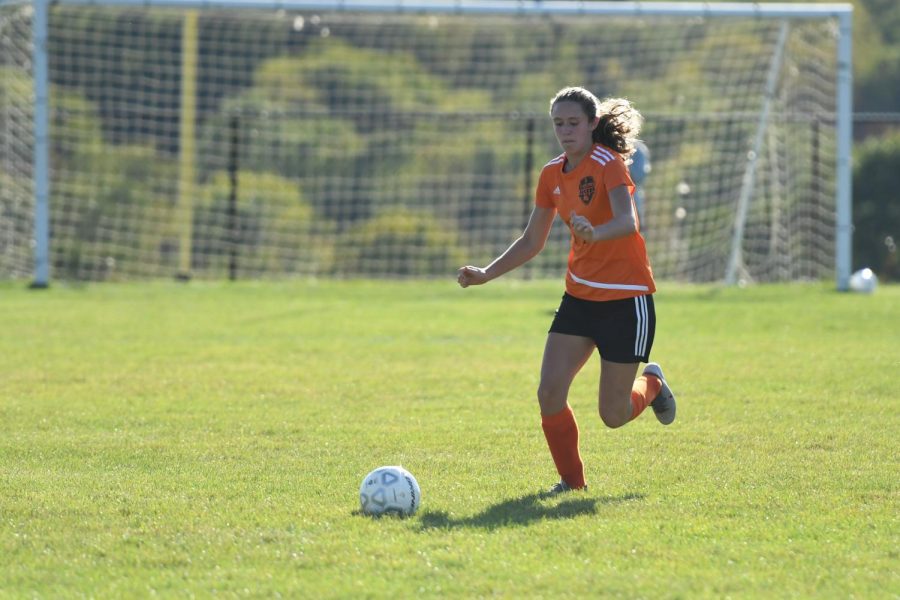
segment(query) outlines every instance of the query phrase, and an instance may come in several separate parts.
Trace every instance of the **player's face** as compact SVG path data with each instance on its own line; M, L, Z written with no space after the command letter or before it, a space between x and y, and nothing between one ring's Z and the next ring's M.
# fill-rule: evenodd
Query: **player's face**
M562 148L569 155L586 154L592 148L592 132L597 123L597 119L590 120L579 103L571 101L562 101L556 103L550 111L556 137Z

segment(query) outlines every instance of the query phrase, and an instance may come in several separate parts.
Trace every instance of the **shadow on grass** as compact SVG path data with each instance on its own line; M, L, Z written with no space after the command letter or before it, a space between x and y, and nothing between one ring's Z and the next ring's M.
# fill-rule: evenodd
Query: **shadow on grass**
M631 493L618 496L592 497L574 491L558 503L555 498L547 498L542 494L531 494L518 498L510 499L491 506L481 513L468 517L458 519L451 517L445 512L424 512L420 517L420 529L449 529L463 527L494 529L503 527L520 526L547 519L567 519L585 515L597 514L599 506L619 504L632 501L639 501L645 498L645 494Z

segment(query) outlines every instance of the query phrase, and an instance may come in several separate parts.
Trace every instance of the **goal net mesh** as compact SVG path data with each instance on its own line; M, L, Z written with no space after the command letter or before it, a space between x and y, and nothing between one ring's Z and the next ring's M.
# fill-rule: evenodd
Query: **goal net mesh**
M644 232L656 278L701 282L723 280L734 248L739 248L741 278L754 282L828 278L834 276L836 23L830 20L433 14L204 10L196 13L170 8L81 7L57 4L50 11L48 42L50 127L50 277L69 280L115 280L169 278L185 272L195 278L372 277L448 277L462 264L482 265L504 250L521 232L533 205L533 190L542 165L560 153L548 116L548 101L561 86L582 85L601 97L626 96L646 116L642 138L649 149L651 168L642 183ZM31 6L5 3L0 16L0 278L26 278L33 270L34 183ZM558 219L544 252L519 273L522 277L562 277L567 256L568 232Z

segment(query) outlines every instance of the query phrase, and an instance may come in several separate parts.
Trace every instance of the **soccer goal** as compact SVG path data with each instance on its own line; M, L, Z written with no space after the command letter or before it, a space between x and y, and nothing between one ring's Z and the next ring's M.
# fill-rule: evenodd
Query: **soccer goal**
M32 278L35 285L62 280L121 280L158 278L449 277L461 263L483 264L519 235L532 206L533 188L542 165L559 153L547 115L549 98L562 86L583 85L600 97L626 96L643 112L650 169L642 183L643 227L657 279L731 283L833 279L844 290L850 275L851 7L847 4L766 4L716 3L343 0L333 2L244 0L0 0L0 278ZM520 272L525 277L563 276L568 232L556 225L545 252Z

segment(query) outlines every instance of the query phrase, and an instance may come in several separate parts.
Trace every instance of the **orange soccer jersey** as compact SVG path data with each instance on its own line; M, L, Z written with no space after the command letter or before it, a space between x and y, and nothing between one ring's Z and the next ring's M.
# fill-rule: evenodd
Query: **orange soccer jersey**
M616 300L649 294L656 291L643 237L636 232L617 239L587 243L572 235L565 289L572 296L586 300L601 301ZM613 216L608 191L625 184L630 194L634 194L634 186L623 158L616 152L600 144L595 144L590 154L571 172L563 173L567 157L563 154L547 163L541 173L536 192L535 205L546 208L554 208L568 225L572 212L584 216L595 226L611 220Z

